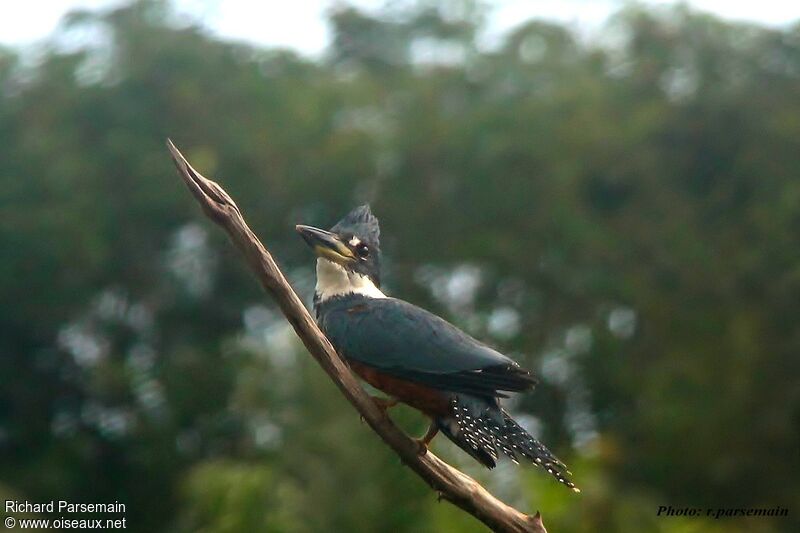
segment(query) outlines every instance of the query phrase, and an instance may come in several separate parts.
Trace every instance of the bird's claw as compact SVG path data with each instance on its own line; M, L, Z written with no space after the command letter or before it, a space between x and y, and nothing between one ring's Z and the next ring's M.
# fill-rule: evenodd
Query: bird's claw
M413 439L417 446L417 455L420 456L424 456L428 451L428 443L423 439Z
M380 410L384 417L388 418L388 409L397 405L398 401L394 399L390 398L385 398L377 396L372 396L372 399L378 409Z

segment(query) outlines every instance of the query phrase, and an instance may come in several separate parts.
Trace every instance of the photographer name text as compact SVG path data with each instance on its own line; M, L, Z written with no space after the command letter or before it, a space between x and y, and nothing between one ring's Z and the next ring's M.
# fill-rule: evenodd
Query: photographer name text
M25 500L21 501L17 500L5 500L5 512L10 513L103 513L125 513L126 509L125 504L117 501L109 503L75 503L64 500L52 500L48 502L32 502Z

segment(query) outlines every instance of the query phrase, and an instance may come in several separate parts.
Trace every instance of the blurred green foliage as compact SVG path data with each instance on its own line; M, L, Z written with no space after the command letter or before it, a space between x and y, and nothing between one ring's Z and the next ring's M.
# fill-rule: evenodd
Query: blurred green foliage
M327 226L355 204L369 200L382 222L388 292L428 307L508 352L543 377L536 391L509 404L569 464L583 493L576 497L533 468L504 466L486 473L443 441L433 447L515 506L542 511L550 531L798 531L800 523L800 174L800 26L772 29L729 23L679 7L650 11L634 6L621 11L598 39L588 40L563 27L536 21L521 25L491 52L475 44L485 14L475 1L411 2L371 15L343 6L331 13L334 44L319 61L221 40L176 18L164 1L146 0L103 13L73 13L33 65L12 49L0 51L0 489L30 501L126 502L128 528L135 531L481 531L477 521L442 503L371 433L305 353L223 236L201 217L171 167L163 141L170 135L204 174L220 178L305 298L313 291L312 259L291 228L297 221ZM658 507L787 507L788 519L688 519L655 517ZM410 432L421 431L426 421L403 408L395 416Z

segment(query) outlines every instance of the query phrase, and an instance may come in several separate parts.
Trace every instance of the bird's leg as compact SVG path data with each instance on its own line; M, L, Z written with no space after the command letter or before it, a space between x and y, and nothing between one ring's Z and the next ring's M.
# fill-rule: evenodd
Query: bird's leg
M398 400L391 398L386 398L378 396L370 395L371 398L384 417L388 417L387 410L392 407L398 404ZM363 414L360 417L362 424L365 420Z
M427 452L429 443L431 442L434 437L438 434L439 430L438 426L435 420L432 420L430 425L426 433L420 438L414 439L419 447L418 454L423 455Z
M398 404L398 400L394 398L387 398L376 396L371 396L374 402L378 408L383 412L384 416L388 415L387 414L387 410L392 407L396 406Z

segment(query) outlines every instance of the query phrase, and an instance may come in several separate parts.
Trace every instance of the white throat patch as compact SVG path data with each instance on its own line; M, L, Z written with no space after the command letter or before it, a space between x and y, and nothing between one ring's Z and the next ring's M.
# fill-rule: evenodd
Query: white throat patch
M360 294L372 298L386 298L386 296L368 277L358 273L348 271L341 266L329 260L322 258L318 258L316 268L317 281L315 289L320 302L337 295L352 294Z

